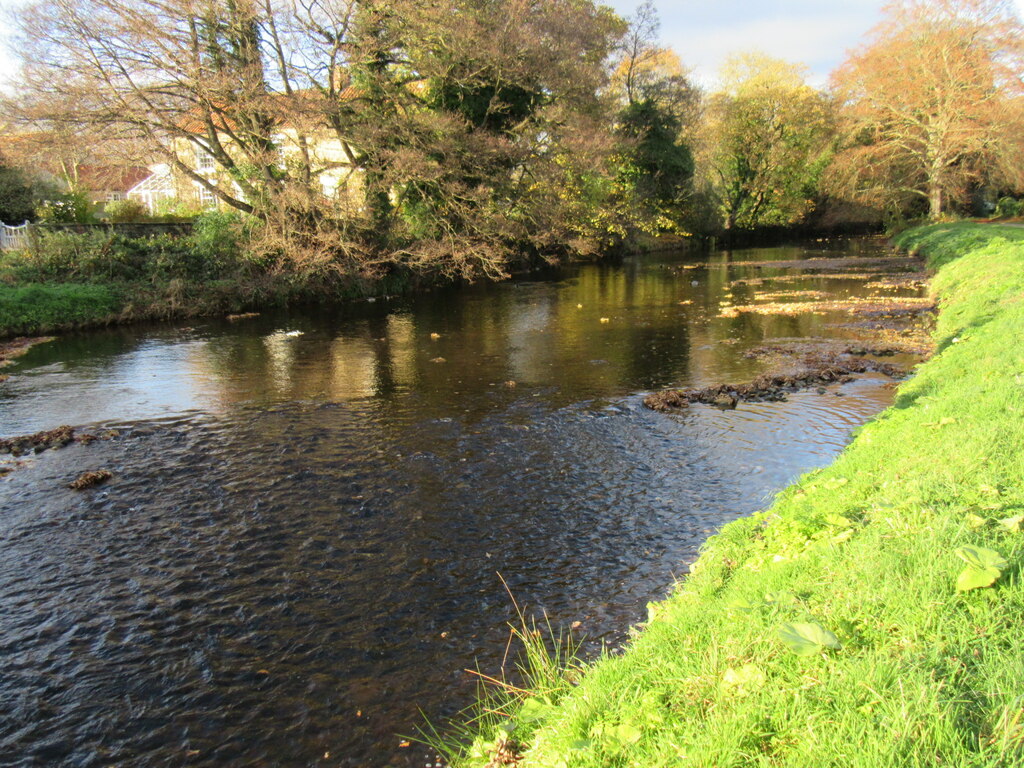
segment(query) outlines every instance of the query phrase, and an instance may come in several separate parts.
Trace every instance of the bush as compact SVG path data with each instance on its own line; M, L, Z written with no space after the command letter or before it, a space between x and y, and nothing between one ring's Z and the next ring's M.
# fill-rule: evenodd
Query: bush
M19 169L0 164L0 221L13 225L17 225L34 217L34 192L31 186Z
M190 243L197 256L208 262L210 271L214 273L224 272L234 267L240 260L242 251L241 244L245 235L246 222L240 213L211 211L201 215L194 221L192 234L189 238Z
M1018 200L1011 197L1003 197L997 202L995 210L995 217L1000 218L1007 218L1024 216L1024 199Z
M149 212L146 206L140 201L129 199L107 202L104 211L105 217L112 223L120 223L145 221L150 218Z
M84 232L56 231L40 231L26 257L10 263L8 268L14 280L25 282L164 282L169 280L206 281L235 274L240 262L240 241L243 225L240 218L231 214L211 213L197 221L194 233L184 238L165 234L147 237L129 237L105 228Z
M91 223L94 219L91 210L91 205L87 196L78 192L70 192L52 198L41 203L36 210L36 216L38 221L46 223Z

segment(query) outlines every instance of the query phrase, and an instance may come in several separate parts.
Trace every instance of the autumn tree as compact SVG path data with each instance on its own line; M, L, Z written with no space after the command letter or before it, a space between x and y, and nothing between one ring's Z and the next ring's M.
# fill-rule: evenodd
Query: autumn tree
M739 227L750 228L765 225L788 225L798 222L813 208L820 171L828 163L832 125L829 99L805 82L803 67L759 54L749 54L729 59L721 71L722 88L708 99L701 128L699 166L703 187L717 208L724 229Z
M700 94L690 81L675 50L658 45L659 20L652 2L648 0L639 6L622 41L619 62L612 75L611 90L621 104L617 118L618 135L624 140L620 146L620 180L637 215L635 220L641 227L655 231L677 229L692 189L694 163L688 133L693 128Z
M926 204L930 216L935 219L954 202L963 201L972 188L987 184L1020 186L1024 179L1024 135L1020 119L1021 59L1024 31L1011 3L1000 0L898 0L886 6L884 21L873 30L866 44L854 52L833 77L835 90L843 105L844 148L830 174L835 189L874 204L904 207L918 200Z
M397 265L452 275L500 275L520 251L550 256L569 242L599 241L604 223L595 225L591 199L579 210L581 180L609 176L610 132L598 94L607 82L607 60L624 27L611 11L588 0L434 0L313 0L297 3L272 0L39 0L19 12L26 52L25 89L39 119L116 131L146 145L188 180L263 222L264 247L297 268L374 274ZM196 171L195 153L211 157L223 173L213 176ZM344 193L331 197L324 193L330 180Z

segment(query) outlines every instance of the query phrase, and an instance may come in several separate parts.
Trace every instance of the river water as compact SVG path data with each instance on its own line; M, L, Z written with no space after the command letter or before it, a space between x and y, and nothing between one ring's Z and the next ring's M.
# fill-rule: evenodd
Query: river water
M579 266L557 276L365 304L331 312L109 330L62 337L21 357L0 389L0 437L68 425L117 430L115 438L27 457L0 487L0 766L422 766L434 763L427 748L403 743L427 717L440 724L473 698L472 668L498 673L515 613L501 579L533 616L545 611L557 629L577 622L590 650L619 641L694 557L702 541L725 522L762 508L775 490L838 454L854 429L889 404L891 392L878 376L726 412L699 405L677 416L642 409L642 394L661 387L749 380L763 368L742 352L773 338L844 334L831 315L718 317L737 277L786 277L785 288L869 294L865 280L822 279L810 271L729 266L734 262L876 253L877 244L857 242L713 254L706 266L691 268L686 255L651 255L616 265ZM112 470L112 481L82 493L65 487L83 469Z

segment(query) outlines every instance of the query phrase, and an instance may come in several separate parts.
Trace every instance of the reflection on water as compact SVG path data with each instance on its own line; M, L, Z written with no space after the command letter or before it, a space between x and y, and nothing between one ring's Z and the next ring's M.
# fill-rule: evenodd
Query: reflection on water
M844 386L844 397L803 392L780 404L745 404L732 413L699 407L674 417L640 409L639 393L653 388L751 378L760 367L741 353L769 338L836 333L828 316L717 318L731 279L783 275L784 271L726 266L730 260L807 258L807 250L775 249L717 255L709 268L683 269L680 257L648 257L617 266L582 266L559 280L472 288L328 313L262 317L245 323L115 330L66 337L30 351L0 390L0 435L22 434L64 423L118 425L120 438L41 454L0 483L0 753L10 765L423 765L427 754L394 735L415 730L421 709L435 720L450 715L473 694L470 666L495 671L504 652L511 607L496 573L532 611L546 610L557 626L581 621L592 648L619 640L719 524L754 510L798 472L826 462L846 443L850 430L884 407L890 395L874 377ZM64 485L83 468L114 470L115 479L101 489L75 494ZM864 282L808 278L785 287L867 292Z

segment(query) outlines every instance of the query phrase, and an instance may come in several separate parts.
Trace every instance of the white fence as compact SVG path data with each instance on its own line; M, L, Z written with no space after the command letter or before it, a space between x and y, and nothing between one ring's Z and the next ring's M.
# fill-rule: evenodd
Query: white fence
M11 226L0 222L0 250L17 250L29 248L30 243L29 238L31 225L27 221L19 226Z

